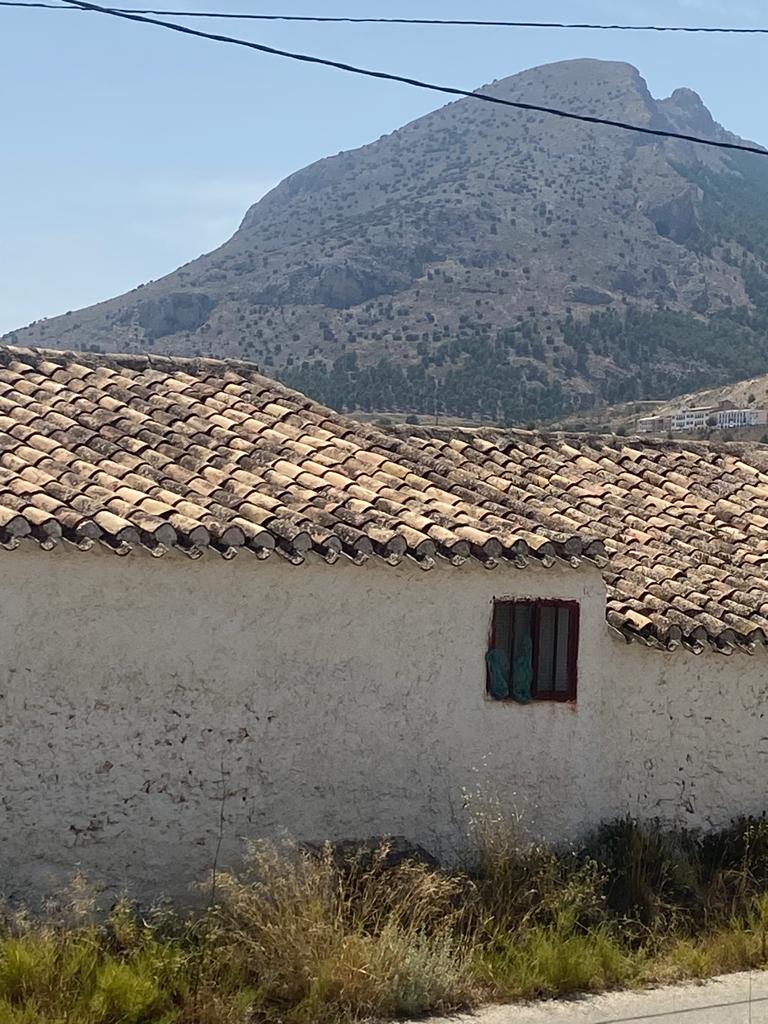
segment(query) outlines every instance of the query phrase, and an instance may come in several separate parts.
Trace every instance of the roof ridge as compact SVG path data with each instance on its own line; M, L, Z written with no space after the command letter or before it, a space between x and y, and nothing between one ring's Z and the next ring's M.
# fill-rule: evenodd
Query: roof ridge
M265 374L256 362L242 359L201 356L180 356L147 352L143 353L84 352L77 350L22 346L0 345L0 367L8 367L17 359L36 367L41 362L48 361L60 364L64 367L75 364L92 368L107 367L137 371L153 370L163 373L186 372L191 376L199 376L202 369L214 376L224 377L228 373L235 373L241 377L252 381L256 378L265 385L280 392L284 397L294 399L304 408L338 421L340 425L357 430L374 430L381 434L388 434L387 429L364 423L349 415L333 409L276 378Z
M77 362L82 365L95 367L110 366L140 370L148 369L163 370L172 368L177 370L205 368L214 372L245 371L249 374L256 374L268 380L274 379L266 376L255 361L207 356L180 356L150 352L134 353L93 352L43 347L0 345L0 365L6 366L14 359L19 358L67 363Z
M765 451L768 455L768 446L757 441L646 437L638 435L603 434L595 431L574 432L545 428L531 430L490 426L449 426L392 424L388 426L366 423L349 414L333 410L274 377L265 374L257 362L249 360L208 356L181 356L147 351L141 353L85 352L77 350L26 346L0 345L0 366L8 367L14 359L26 360L33 365L40 361L58 362L65 366L72 363L94 367L109 367L139 371L184 372L196 375L203 369L218 377L234 372L244 377L258 377L265 382L319 410L326 411L338 419L406 441L414 438L427 439L474 438L535 443L539 441L573 443L576 447L597 439L604 443L608 440L614 445L640 447L661 451L695 451L731 453Z

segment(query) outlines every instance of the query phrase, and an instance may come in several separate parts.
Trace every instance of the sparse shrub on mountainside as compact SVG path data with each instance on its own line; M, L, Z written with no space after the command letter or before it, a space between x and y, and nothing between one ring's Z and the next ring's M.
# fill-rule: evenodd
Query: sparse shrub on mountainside
M401 366L389 359L350 370L339 360L330 370L321 359L280 372L285 383L342 410L413 411L427 415L434 412L437 391L438 413L478 419L482 417L510 426L589 408L597 401L611 404L654 397L659 399L764 371L768 364L768 331L760 335L756 318L742 323L721 316L702 322L679 312L642 310L629 306L622 314L612 310L593 313L580 321L567 314L562 324L563 343L575 366L592 359L609 359L618 348L625 372L610 372L585 391L565 386L536 338L538 330L535 316L493 337L484 328L467 322L456 341L439 344L419 357L419 362Z

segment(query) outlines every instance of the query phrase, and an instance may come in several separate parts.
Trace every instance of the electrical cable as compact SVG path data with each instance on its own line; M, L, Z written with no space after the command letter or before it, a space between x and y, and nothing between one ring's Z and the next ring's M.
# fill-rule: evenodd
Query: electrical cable
M608 126L627 131L655 137L679 140L721 149L751 153L768 157L768 150L747 144L708 139L683 133L631 124L626 122L568 111L543 105L511 100L485 93L440 85L388 72L377 71L325 58L284 50L248 40L204 31L146 16L101 6L84 0L63 0L73 8L95 12L125 20L158 26L174 32L208 40L245 47L255 51L283 57L301 62L328 67L380 80L391 81L434 92L468 98L525 111L541 113L579 122Z
M737 34L768 34L768 28L755 27L709 26L670 26L647 24L582 23L462 19L293 15L152 9L112 8L120 13L146 15L215 19L250 20L265 22L303 22L333 24L382 24L423 26L494 27L580 30ZM67 10L71 8L58 4L43 2L39 0L0 0L0 7L22 7Z

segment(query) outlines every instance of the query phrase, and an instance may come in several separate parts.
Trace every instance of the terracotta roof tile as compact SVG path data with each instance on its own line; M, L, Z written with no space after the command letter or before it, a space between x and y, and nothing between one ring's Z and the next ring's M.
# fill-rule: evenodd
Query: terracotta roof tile
M475 473L476 504L508 519L510 512L539 523L534 531L546 535L556 527L583 540L591 532L611 555L604 574L608 587L608 622L627 638L672 648L682 643L697 652L707 640L718 650L751 649L756 642L768 642L768 447L755 444L716 444L593 437L533 434L523 431L470 431L397 427L397 433L430 455L438 437L463 464L464 473L442 470L454 496L464 497L465 472ZM480 515L482 524L493 525L499 538L504 532L494 517ZM462 504L443 510L459 518ZM489 487L497 491L494 500L486 495ZM530 548L530 536L518 531Z
M519 562L521 549L550 561L555 553L566 557L583 544L561 524L546 537L539 522L529 520L523 502L511 510L505 502L511 482L490 470L489 461L505 462L492 443L477 437L470 447L436 438L425 447L341 417L259 374L247 364L125 356L105 357L48 351L0 350L0 462L6 539L42 530L83 546L86 539L99 539L120 553L141 542L155 553L172 542L194 556L202 546L251 546L262 555L277 546L294 562L313 546L330 561L344 553L355 561L375 550L392 562L408 554L426 566L439 553L456 562L473 553L488 565L507 551ZM469 465L461 450L472 450Z
M342 417L263 376L250 364L140 356L106 356L0 348L0 543L11 548L27 535L44 547L67 542L84 549L98 541L122 555L141 544L157 556L171 545L196 558L209 546L228 558L245 548L264 558L275 548L294 564L312 550L330 562L345 556L358 563L375 554L393 564L407 556L428 568L441 555L455 564L474 557L490 568L503 557L522 567L530 557L549 565L558 559L576 563L586 555L602 564L608 589L607 621L620 633L652 645L700 650L704 641L725 652L768 640L768 448L756 445L720 445L514 432L411 428L386 431Z

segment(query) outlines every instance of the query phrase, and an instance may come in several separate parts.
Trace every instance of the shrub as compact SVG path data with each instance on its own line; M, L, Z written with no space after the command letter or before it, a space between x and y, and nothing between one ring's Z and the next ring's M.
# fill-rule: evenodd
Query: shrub
M679 914L695 914L701 907L701 882L698 858L697 839L694 833L683 830L663 828L659 822L639 823L629 817L602 825L586 845L589 855L605 867L607 874L606 899L610 911L618 917L635 920L646 926L671 926Z
M561 925L568 921L574 926L586 927L601 920L604 900L603 891L604 879L596 862L572 849L557 851L548 845L522 842L518 820L503 813L496 804L483 806L472 818L472 844L467 863L467 871L478 893L478 910L488 934L495 939L500 932L516 932L527 927Z
M459 895L471 893L465 880L408 860L392 869L384 869L387 849L383 845L371 859L361 855L338 865L329 845L318 855L294 845L251 844L245 872L238 876L228 874L219 879L220 902L215 912L217 954L236 966L243 985L258 986L264 1006L284 1012L286 1021L339 1021L362 1016L387 1016L455 1007L467 1001L471 993L468 959L457 921L464 911Z
M448 1011L486 999L552 996L764 966L768 963L768 821L745 818L712 835L626 819L606 823L582 846L558 848L524 840L518 820L487 801L472 811L472 841L461 870L448 871L418 860L401 860L389 846L306 849L294 843L250 845L243 871L218 875L215 901L202 913L182 919L165 910L140 916L124 901L101 921L82 882L41 920L10 914L0 929L0 1024L315 1024L339 1024Z

